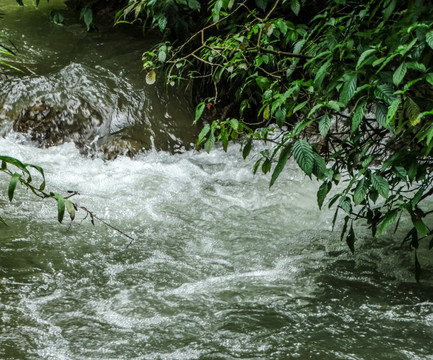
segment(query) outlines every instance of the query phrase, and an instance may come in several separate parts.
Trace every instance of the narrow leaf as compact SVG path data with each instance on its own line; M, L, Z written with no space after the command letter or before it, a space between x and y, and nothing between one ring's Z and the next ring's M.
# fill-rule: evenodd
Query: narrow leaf
M12 201L13 199L15 189L18 182L21 177L21 175L17 173L14 173L11 178L8 189L8 193L9 201Z
M71 221L73 221L75 217L75 209L74 205L70 200L66 199L65 198L65 202L66 208L70 216Z
M270 183L270 187L274 184L281 172L284 168L291 153L291 148L292 148L291 144L289 144L284 146L283 150L281 150L278 162L274 169L273 173L272 174Z
M65 209L65 200L63 196L59 194L55 193L51 193L52 196L56 199L58 207L58 220L60 224L63 221Z
M317 200L319 208L320 209L321 209L325 199L332 187L332 183L330 182L323 182L320 186L317 192Z
M355 251L355 249L354 244L356 239L355 236L353 228L353 224L352 223L348 234L346 238L346 242L348 246L352 253L353 255Z

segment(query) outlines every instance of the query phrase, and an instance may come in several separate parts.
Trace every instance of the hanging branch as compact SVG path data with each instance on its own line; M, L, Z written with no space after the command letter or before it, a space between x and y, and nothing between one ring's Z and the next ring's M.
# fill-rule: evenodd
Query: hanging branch
M45 177L43 169L39 166L31 164L24 163L12 157L0 155L1 165L0 171L8 174L11 178L8 188L8 195L9 201L13 200L14 195L17 184L20 183L32 192L33 194L42 199L50 198L56 200L58 209L58 219L59 223L62 223L66 209L72 222L75 218L75 213L80 209L86 213L85 217L89 216L91 220L92 225L95 225L94 220L95 219L130 240L127 246L127 249L135 239L118 228L110 224L101 218L97 216L87 208L69 200L72 196L79 195L77 191L68 191L71 195L65 196L52 192L45 192ZM31 182L33 181L29 168L35 169L42 176L42 181L38 187L34 186ZM21 172L13 172L7 165L12 165L18 168ZM6 224L4 220L0 216L0 222Z

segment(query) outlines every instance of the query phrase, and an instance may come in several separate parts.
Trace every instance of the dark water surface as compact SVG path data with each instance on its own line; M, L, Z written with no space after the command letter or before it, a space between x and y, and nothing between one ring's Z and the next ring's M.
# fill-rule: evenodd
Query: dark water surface
M157 359L433 359L433 254L424 247L418 251L423 270L421 284L416 284L413 272L413 253L399 248L403 233L390 233L373 240L362 223L357 226L356 254L352 255L337 233L331 231L333 212L316 210L316 184L300 174L292 163L270 191L268 176L251 174L255 158L243 162L238 146L231 146L227 154L218 149L209 154L182 150L191 140L190 111L180 100L145 84L138 69L143 40L135 38L119 43L115 33L102 33L91 38L78 23L58 28L45 22L47 9L17 9L13 1L1 0L0 7L5 13L1 35L13 38L23 53L22 62L33 72L13 78L3 78L0 93L0 153L44 166L48 190L64 194L69 190L78 191L77 202L136 239L128 248L129 239L97 222L94 227L80 212L73 224L56 222L56 204L52 201L41 201L19 187L11 205L7 198L8 178L0 173L0 214L10 226L0 225L0 359L50 360ZM99 157L83 156L71 141L48 148L38 148L28 135L12 132L12 123L37 97L56 107L59 103L75 119L82 119L89 132L86 145L105 139L124 139L122 130L144 145L148 141L167 150L178 150L179 154L153 150L140 153L133 159L122 156L108 162Z

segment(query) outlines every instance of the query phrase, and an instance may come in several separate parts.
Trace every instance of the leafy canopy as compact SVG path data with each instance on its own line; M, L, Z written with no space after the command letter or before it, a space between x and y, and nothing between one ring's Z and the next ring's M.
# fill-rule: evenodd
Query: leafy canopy
M159 1L135 0L116 15L118 20L139 19L166 33L171 21L163 9L174 8L178 18L188 23L189 37L185 40L166 38L151 51L144 53L142 62L152 84L160 73L171 86L184 79L194 82L197 104L195 122L204 124L196 144L208 151L219 141L226 150L229 140L242 139L244 158L250 153L253 141L264 141L269 147L254 166L254 171L271 172L271 185L275 182L289 158L293 157L305 174L321 181L317 196L318 206L335 206L334 225L339 213L344 217L343 236L351 250L355 249L354 219L366 219L374 235L380 235L393 225L397 227L403 213L410 217L413 227L403 241L416 250L421 239L430 239L429 248L433 248L432 231L424 219L432 212L426 203L432 193L433 101L433 9L428 1L419 0L406 2L387 0L357 2L341 0L330 1L268 0ZM415 250L416 278L420 277L418 260ZM343 178L343 185L333 190ZM187 22L192 16L196 22Z

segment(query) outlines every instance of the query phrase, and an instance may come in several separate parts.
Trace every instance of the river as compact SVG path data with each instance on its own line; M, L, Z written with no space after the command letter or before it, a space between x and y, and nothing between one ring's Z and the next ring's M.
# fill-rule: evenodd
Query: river
M25 74L1 78L0 101L0 153L41 165L46 173L48 190L66 194L69 189L79 193L74 200L135 239L128 247L130 239L97 221L93 225L78 211L76 221L58 224L55 201L42 201L19 187L11 204L7 201L8 176L0 173L0 214L9 225L0 227L0 358L32 360L263 359L433 359L433 300L432 253L424 247L418 251L423 268L421 284L414 282L413 253L399 246L404 233L390 233L373 240L363 223L357 225L356 253L352 255L337 231L331 232L333 211L318 211L315 192L318 184L307 179L291 162L271 190L268 175L252 174L254 155L244 162L238 145L230 146L227 153L218 148L209 154L189 148L195 137L190 122L192 112L180 95L146 85L138 67L143 40L133 37L119 44L120 32L107 30L95 35L85 34L81 25L71 20L61 28L45 21L49 9L45 3L37 10L28 4L23 10L8 0L1 0L3 38L11 38L20 51L21 64L28 68ZM43 146L28 134L13 131L12 122L39 98L80 120L87 131L50 147ZM98 153L104 145L114 146L120 137L147 149L130 158L119 151L111 161ZM50 1L49 7L61 7L61 1ZM84 122L93 116L103 121Z

